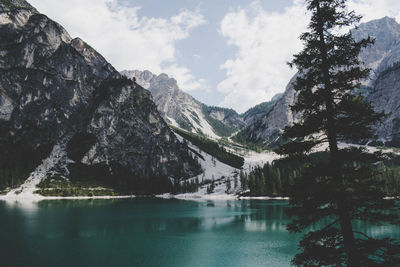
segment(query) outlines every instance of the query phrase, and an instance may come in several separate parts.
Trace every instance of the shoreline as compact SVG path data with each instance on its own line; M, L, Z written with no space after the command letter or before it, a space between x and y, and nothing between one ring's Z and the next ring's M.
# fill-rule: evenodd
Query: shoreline
M289 200L289 197L276 197L260 196L242 196L237 198L240 200Z
M78 200L99 199L120 199L137 198L137 196L133 195L110 196L42 196L37 194L33 194L31 195L24 195L20 197L3 195L0 196L0 201L11 202L16 202L20 203L29 202L37 202L47 200Z
M16 195L9 196L5 195L0 195L0 201L11 202L25 203L30 202L36 202L48 200L81 200L104 199L115 199L152 198L169 199L188 200L197 201L201 200L208 201L206 200L217 201L240 200L277 200L288 201L290 197L280 197L258 196L244 196L224 194L212 194L208 195L196 194L190 194L192 193L174 195L170 193L163 193L165 194L153 195L119 195L111 196L113 195L103 196L44 196L36 194L24 194L19 197ZM400 197L385 197L385 199L400 199Z
M96 199L123 199L134 198L138 198L137 196L133 195L122 195L118 196L51 196L43 197L42 201L43 200L75 200Z
M103 199L118 199L141 198L153 198L168 199L191 200L210 200L215 201L238 200L289 200L289 197L276 197L258 196L252 197L248 196L228 195L187 195L183 194L179 195L175 195L168 193L164 194L156 195L135 195L103 196L42 196L37 194L27 195L22 195L21 197L15 196L0 195L0 201L24 203L25 202L36 202L48 200L80 200Z

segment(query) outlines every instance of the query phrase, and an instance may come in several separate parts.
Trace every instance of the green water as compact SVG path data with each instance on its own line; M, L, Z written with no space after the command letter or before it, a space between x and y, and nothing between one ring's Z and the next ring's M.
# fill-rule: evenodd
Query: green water
M130 199L128 200L87 200L43 201L36 205L24 206L10 205L0 201L0 266L7 266L289 266L290 260L296 252L296 248L299 237L288 234L285 227L286 219L283 212L287 202L277 201L237 201L203 202L154 199ZM366 230L376 235L386 235L400 238L399 228L387 227L370 227Z

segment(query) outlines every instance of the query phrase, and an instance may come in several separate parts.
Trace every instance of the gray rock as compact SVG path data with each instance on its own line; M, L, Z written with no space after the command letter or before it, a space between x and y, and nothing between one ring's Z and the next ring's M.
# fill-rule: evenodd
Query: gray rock
M381 74L376 81L374 89L367 97L367 101L371 102L376 111L388 114L388 117L384 119L382 123L379 123L376 127L376 133L379 143L375 144L385 144L389 146L400 146L400 68L398 65L397 67L389 69L384 73Z
M141 71L136 70L132 71L123 71L120 73L130 78L135 78L136 82L150 91L160 113L167 122L171 124L192 132L207 135L211 137L215 137L228 136L236 130L244 125L242 117L234 111L230 109L208 106L200 102L187 93L186 93L179 88L176 80L165 74L156 75L148 71Z

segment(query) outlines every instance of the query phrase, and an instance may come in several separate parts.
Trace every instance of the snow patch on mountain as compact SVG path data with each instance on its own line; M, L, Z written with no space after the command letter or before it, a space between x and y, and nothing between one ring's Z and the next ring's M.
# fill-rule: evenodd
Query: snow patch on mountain
M190 122L194 127L195 128L191 130L191 132L196 133L196 129L197 129L202 133L207 136L214 139L219 139L220 137L214 133L214 132L211 125L206 121L202 112L198 110L195 111L186 109L187 110L183 110L183 113ZM197 114L197 118L196 116L195 119L193 114ZM198 119L198 121L195 120Z
M26 202L37 201L45 198L41 195L34 193L37 189L38 184L44 179L49 176L56 173L54 170L56 166L65 165L68 161L67 154L65 150L65 143L61 144L56 144L53 149L49 156L45 159L42 162L30 175L26 181L19 187L12 190L4 196L1 196L0 199L13 202Z
M201 165L204 172L197 176L193 177L188 180L189 182L197 179L200 183L207 180L210 181L214 180L215 187L212 193L207 192L207 187L211 184L208 183L200 187L197 192L191 193L186 193L174 195L170 194L166 194L158 195L158 197L168 198L189 199L204 199L217 200L236 199L238 193L242 191L239 174L241 170L230 166L221 162L217 159L202 150L188 141L187 142L189 147L201 155L204 159L197 157L198 161ZM242 150L235 152L244 157L245 160L242 171L249 172L256 166L263 166L266 162L271 162L280 157L276 153L269 151L265 151L260 153L250 150L242 149ZM182 142L185 139L176 133L177 138ZM227 185L230 182L231 187L229 191ZM194 152L192 156L197 156Z

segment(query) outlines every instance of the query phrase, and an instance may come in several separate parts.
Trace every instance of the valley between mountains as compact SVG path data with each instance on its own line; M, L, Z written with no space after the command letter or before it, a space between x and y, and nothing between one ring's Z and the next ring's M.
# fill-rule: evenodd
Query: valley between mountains
M272 150L285 141L280 136L284 128L299 119L301 114L294 113L291 109L297 98L291 80L281 93L241 114L232 109L210 106L200 102L178 87L177 81L166 74L155 74L148 70L124 70L119 72L88 44L79 38L72 38L62 26L39 12L24 0L0 1L0 188L3 200L18 201L77 197L81 198L147 196L218 199L257 196L283 198L288 184L297 176L300 162L282 166L272 162L279 157ZM389 114L375 129L376 138L351 145L365 145L371 150L381 149L397 153L400 143L400 25L392 18L387 17L362 24L352 32L356 40L370 36L376 39L375 43L360 54L361 60L372 72L359 91L377 111ZM384 169L391 182L387 190L388 196L400 193L398 157L377 167ZM318 151L323 158L324 146Z

